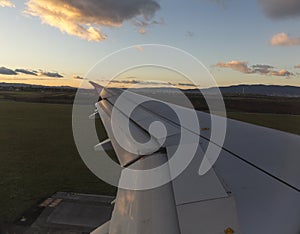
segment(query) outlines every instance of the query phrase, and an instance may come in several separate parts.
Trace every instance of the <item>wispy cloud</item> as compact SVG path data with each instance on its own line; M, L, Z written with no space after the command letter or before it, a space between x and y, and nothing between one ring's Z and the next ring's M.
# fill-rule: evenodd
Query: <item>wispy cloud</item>
M170 83L168 82L158 81L152 80L154 81L140 80L134 79L137 77L127 77L126 79L116 80L109 81L111 82L109 83L116 84L126 84L137 85L135 84L142 85L170 85Z
M295 46L300 45L300 38L293 38L289 37L286 33L283 32L275 35L274 35L270 41L270 45L275 46Z
M169 87L176 86L194 87L198 87L192 83L184 83L178 82L180 83L175 83L159 81L146 81L134 79L137 77L127 77L127 79L125 80L114 80L110 81L110 83L115 84L121 84L125 85L129 84L134 85L155 85L153 86L161 85Z
M0 7L15 7L15 5L11 2L8 0L0 0Z
M63 32L90 41L104 41L107 37L102 30L102 26L113 27L121 27L124 21L134 20L144 31L146 26L156 24L156 21L151 21L155 14L160 8L159 3L155 0L100 0L50 0L30 0L26 2L27 7L25 11L26 14L39 17L43 23L47 24L60 29Z
M25 69L16 69L15 72L29 75L37 76L37 72L35 71L33 71Z
M37 74L40 76L50 77L55 78L63 78L64 76L56 72L51 72L41 71Z
M134 25L140 28L139 31L139 33L143 35L147 32L146 29L147 27L155 25L160 25L164 24L164 20L162 18L158 21L156 20L150 21L146 21L143 19L135 19L132 21Z
M300 1L298 0L258 0L258 1L262 8L266 16L272 19L281 19L295 17L300 17Z
M84 80L85 78L81 76L77 75L73 75L73 79Z
M61 78L65 77L58 72L50 72L39 69L40 70L26 69L13 69L2 66L1 68L0 66L0 74L3 75L18 75L23 74L31 76L38 76L42 78L42 77L57 78ZM22 77L22 79L25 78L27 77Z
M274 68L274 67L269 65L261 64L258 64L251 66L252 70L251 74L252 73L268 74L269 74L272 68L273 70Z
M14 70L4 67L0 67L0 74L5 75L17 75L17 74Z
M144 48L140 45L136 45L135 48L140 51L143 52L144 50Z
M275 70L274 66L263 64L258 64L250 66L249 66L247 62L236 61L233 61L229 62L219 62L218 64L214 65L214 67L225 68L230 68L237 71L247 74L257 74L264 75L277 76L288 77L296 75L287 70L283 69L279 70Z
M191 31L187 31L186 33L186 37L192 38L195 37L195 33Z
M197 86L191 83L178 83L174 85L189 87L197 87Z

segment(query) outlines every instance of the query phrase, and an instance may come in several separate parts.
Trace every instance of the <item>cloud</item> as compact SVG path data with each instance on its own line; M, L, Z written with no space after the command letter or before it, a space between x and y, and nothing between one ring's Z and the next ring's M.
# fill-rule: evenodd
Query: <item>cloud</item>
M180 86L193 87L197 87L197 86L191 83L177 83L176 85Z
M143 29L144 28L149 25L155 24L156 21L151 21L155 14L160 9L160 5L154 0L76 0L29 0L26 4L27 6L25 12L26 14L39 17L43 23L47 24L60 29L63 32L90 41L104 41L107 37L102 31L102 26L113 27L121 27L124 21L133 20L140 23ZM146 31L145 30L140 32L142 33Z
M231 68L231 69L245 73L252 73L252 70L248 67L248 63L247 62L235 61L231 61L226 63L221 62L215 65L215 67L224 68Z
M167 85L165 84L169 85L171 84L167 82L157 81L147 81L132 79L130 78L136 78L134 77L127 77L128 80L114 80L110 81L110 83L123 84L134 84L151 85L160 85L162 84Z
M230 61L232 62L223 63L225 62L219 62L218 64L214 65L214 67L225 68L230 68L237 71L247 74L257 74L264 75L279 76L283 76L288 77L296 75L284 69L280 70L274 70L274 67L270 65L260 64L253 65L249 67L247 62L234 61Z
M73 75L73 79L75 79L84 80L85 78L77 75Z
M53 78L63 78L64 76L57 72L49 72L41 70L38 71L25 69L15 69L15 70L8 68L2 66L1 68L0 66L0 74L5 75L15 75L24 74L36 76L41 76Z
M297 69L298 68L300 68L300 64L296 65L293 67Z
M110 83L123 84L139 84L143 81L140 81L132 79L133 80L114 80L110 81Z
M274 67L269 65L259 64L255 65L253 65L252 68L252 73L257 73L266 74L270 73L270 69L274 69Z
M5 75L17 75L17 73L15 71L5 67L0 67L0 74Z
M144 48L140 45L136 45L135 48L140 51L143 52L144 50Z
M258 1L262 8L266 16L272 19L280 19L296 17L300 17L300 1L298 0L258 0Z
M285 33L284 32L274 35L270 41L270 45L275 46L293 46L300 45L300 38L291 38Z
M140 27L139 33L142 35L146 34L146 30L143 26L141 29Z
M192 38L195 37L195 33L191 31L187 31L186 33L186 37Z
M159 21L155 20L151 21L147 21L139 19L135 19L132 21L134 25L140 28L139 31L139 33L143 35L146 34L147 31L146 30L147 27L155 25L160 25L164 24L164 20L161 18Z
M15 72L20 73L26 74L29 75L37 76L37 72L35 71L33 71L25 69L16 69Z
M43 76L55 78L62 78L64 77L60 74L56 72L49 72L41 71L41 73L40 71L38 75L41 76Z
M278 76L283 76L287 77L295 75L294 74L284 69L283 70L275 71L271 71L271 74L269 75Z
M15 5L11 2L8 0L0 0L0 7L15 7Z

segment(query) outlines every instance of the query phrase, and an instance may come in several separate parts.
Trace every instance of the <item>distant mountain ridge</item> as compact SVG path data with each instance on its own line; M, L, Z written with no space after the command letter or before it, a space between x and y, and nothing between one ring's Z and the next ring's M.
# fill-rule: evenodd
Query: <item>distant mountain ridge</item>
M270 96L274 96L295 97L300 97L300 87L292 86L288 86L268 85L236 85L238 86L220 87L221 92L224 94L249 94ZM215 88L210 88L213 89ZM209 90L211 89L206 89Z
M271 96L294 97L300 97L300 87L292 86L267 85L266 85L233 85L235 86L221 87L219 89L223 94L242 95L258 95ZM20 89L45 90L45 89L49 90L53 89L58 90L56 89L70 91L72 90L76 92L76 88L68 86L48 86L36 85L26 84L4 83L0 83L0 90L9 89ZM192 89L188 90L184 90L190 94L199 90ZM163 88L159 90L164 90L167 92L172 92L172 88ZM156 91L160 89L154 88L143 88L146 90ZM212 88L204 89L202 90L208 92L212 91L217 88Z
M70 90L74 89L75 90L76 88L68 86L51 86L35 85L31 84L15 83L10 83L0 82L0 87L1 89L6 88L12 88L16 89L20 88L37 89L66 89Z

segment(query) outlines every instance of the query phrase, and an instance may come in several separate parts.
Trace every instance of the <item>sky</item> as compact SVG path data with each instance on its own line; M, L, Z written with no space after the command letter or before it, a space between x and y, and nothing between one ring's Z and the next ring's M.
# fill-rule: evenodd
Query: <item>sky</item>
M300 86L300 32L299 28L300 16L300 0L251 0L247 1L231 0L105 0L27 0L23 1L9 0L0 0L1 27L0 48L0 82L37 84L58 86L63 85L78 86L91 68L100 60L111 53L130 46L146 44L158 44L169 45L186 51L200 60L212 74L218 86L226 86L240 84L267 84ZM127 80L135 84L135 77L129 76ZM137 46L136 49L142 51L142 47ZM109 79L112 77L101 77L101 79Z

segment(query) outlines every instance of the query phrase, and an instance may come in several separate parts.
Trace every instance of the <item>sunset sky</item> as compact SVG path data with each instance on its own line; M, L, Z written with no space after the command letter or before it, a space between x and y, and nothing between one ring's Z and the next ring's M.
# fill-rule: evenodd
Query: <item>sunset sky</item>
M128 46L151 43L170 45L187 51L199 59L210 71L214 76L218 85L223 86L238 84L271 84L300 86L300 0L252 0L248 1L232 0L186 0L81 0L28 0L24 1L10 0L0 0L1 27L0 48L0 82L41 84L46 85L64 85L77 86L93 65L105 56L113 52Z

